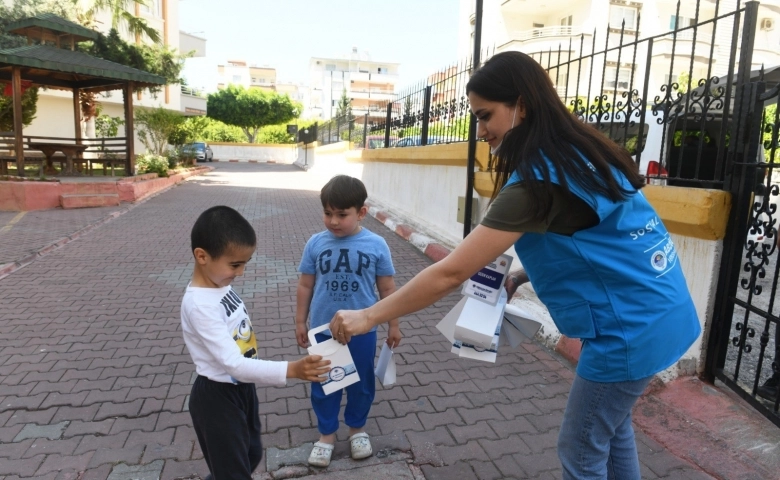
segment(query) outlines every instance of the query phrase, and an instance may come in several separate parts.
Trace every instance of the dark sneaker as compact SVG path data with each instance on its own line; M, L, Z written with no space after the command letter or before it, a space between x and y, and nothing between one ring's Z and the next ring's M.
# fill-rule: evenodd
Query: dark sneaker
M758 395L768 400L773 401L777 399L780 388L780 373L774 373L762 386L758 387L757 392Z

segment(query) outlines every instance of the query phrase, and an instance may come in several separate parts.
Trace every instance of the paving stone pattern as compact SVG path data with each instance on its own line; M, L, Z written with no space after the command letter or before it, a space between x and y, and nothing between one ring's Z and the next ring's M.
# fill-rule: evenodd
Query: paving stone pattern
M194 370L180 334L179 315L180 298L191 273L188 232L199 213L212 205L229 204L250 218L259 235L257 254L235 286L248 305L258 337L260 357L273 360L294 359L304 354L294 340L296 269L305 240L323 227L314 177L289 166L228 163L147 201L0 280L0 480L23 478L57 479L202 478L207 472L186 407ZM397 351L398 385L379 389L367 426L377 453L368 464L373 473L409 464L411 478L442 479L561 478L556 451L556 438L573 373L567 364L537 344L528 343L511 352L502 352L495 365L455 358L434 325L458 300L454 294L402 322L404 339ZM285 451L317 440L318 433L309 401L309 385L292 380L286 388L258 387L264 447L273 450L277 477L307 475L314 471L302 466L278 464ZM4 246L31 239L38 230L56 238L106 215L109 208L80 212L57 212L28 213L20 224L0 235L4 261L14 261L28 250L6 251ZM710 478L640 433L638 437L644 478L693 479ZM393 253L399 286L432 261L370 217L364 225L386 238ZM347 471L362 466L348 459L346 426L339 430L333 468ZM255 476L269 479L264 461Z

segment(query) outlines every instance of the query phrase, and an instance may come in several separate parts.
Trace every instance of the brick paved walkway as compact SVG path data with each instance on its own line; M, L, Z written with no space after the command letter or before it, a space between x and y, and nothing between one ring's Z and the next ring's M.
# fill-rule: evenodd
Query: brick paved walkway
M188 233L197 215L208 206L225 203L238 209L254 224L260 238L257 253L236 288L249 307L264 359L291 359L303 354L295 343L293 323L297 262L306 239L321 228L316 178L288 166L256 164L219 164L214 172L191 180L142 204L0 280L0 480L22 478L65 479L196 478L207 473L186 409L194 370L179 332L179 301L191 272ZM537 344L525 344L513 352L502 352L496 365L455 358L434 325L454 304L457 297L451 296L402 322L405 338L398 350L398 385L379 389L367 427L378 455L360 464L347 459L346 430L340 430L333 469L350 470L380 463L410 470L409 478L443 479L560 478L560 470L554 446L572 375L568 365ZM313 472L303 466L284 466L283 454L318 438L305 384L293 380L287 388L258 388L264 444L276 475L303 476ZM26 215L12 228L0 233L0 247L20 242L38 230L50 234L53 217L59 226L54 238L107 215L105 209L74 212L54 211ZM638 433L643 478L694 479L711 478ZM426 256L370 218L364 225L388 239L401 285L431 262ZM255 476L268 479L265 461ZM0 229L15 216L1 214ZM3 255L26 255L23 249Z

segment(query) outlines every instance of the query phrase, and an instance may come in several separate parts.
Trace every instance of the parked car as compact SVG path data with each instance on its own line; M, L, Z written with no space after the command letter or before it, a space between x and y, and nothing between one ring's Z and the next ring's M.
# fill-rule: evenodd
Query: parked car
M384 148L385 139L384 135L371 135L367 137L368 149ZM398 136L390 136L390 146L393 146L396 141L398 140Z
M405 137L400 139L391 146L395 147L421 146L421 136L417 135L413 136ZM440 144L447 143L447 141L444 137L430 136L427 139L427 145Z
M185 155L194 157L197 162L205 161L208 162L213 162L213 151L207 143L203 142L193 142L195 143L185 144L182 148L182 153Z

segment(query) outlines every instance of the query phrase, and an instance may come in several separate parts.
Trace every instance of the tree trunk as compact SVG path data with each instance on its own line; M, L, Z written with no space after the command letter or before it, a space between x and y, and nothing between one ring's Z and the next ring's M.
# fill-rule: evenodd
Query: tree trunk
M82 122L84 135L85 138L95 138L96 134L95 129L95 117L91 117Z

